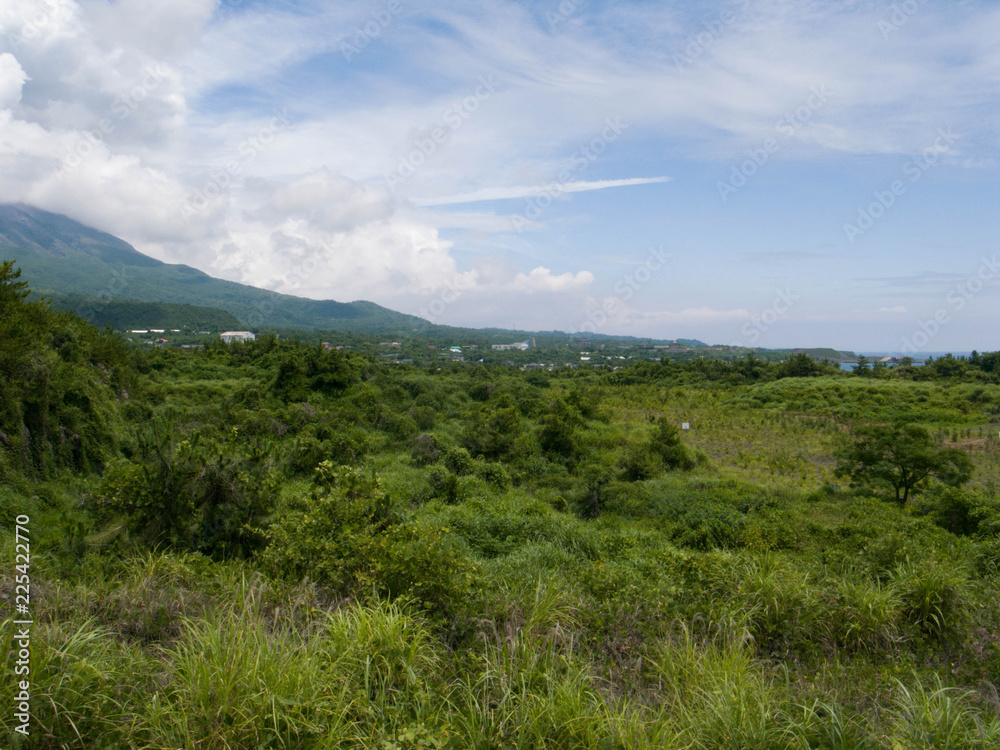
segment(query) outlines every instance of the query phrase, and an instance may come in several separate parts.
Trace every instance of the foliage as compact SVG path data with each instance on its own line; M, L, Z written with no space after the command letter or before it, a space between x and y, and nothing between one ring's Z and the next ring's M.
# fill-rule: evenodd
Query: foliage
M853 441L843 444L835 454L838 460L838 474L849 477L857 484L877 489L891 488L896 502L906 504L910 498L923 490L929 480L933 478L954 487L960 486L970 479L973 465L967 454L959 449L939 447L925 428L910 423L898 423L893 425L866 425L856 429Z
M65 467L84 472L97 469L122 446L121 402L134 390L135 374L126 345L110 334L102 334L72 314L53 312L45 302L26 302L28 290L11 261L0 263L0 458L0 474L6 465L46 477Z
M262 557L264 565L277 573L297 579L308 578L324 584L343 594L359 595L372 590L391 598L403 596L432 611L445 612L461 606L473 582L474 568L462 559L461 550L443 528L424 523L404 521L373 472L323 462L316 469L310 496L293 501L269 532L270 544Z
M98 501L101 515L124 516L130 532L149 545L168 544L205 553L214 557L249 556L264 546L262 529L268 524L278 488L278 478L266 449L256 445L242 450L234 445L235 429L227 442L202 441L199 435L178 441L171 423L157 420L140 438L137 460L121 461L110 466L103 478Z
M721 360L657 349L660 361L629 364L603 339L587 346L621 364L526 372L489 362L488 340L474 339L485 364L405 365L382 339L338 338L355 349L332 351L285 335L197 351L132 349L72 317L25 300L10 269L3 304L10 337L0 340L5 443L0 451L0 525L23 513L32 519L32 738L19 744L10 713L0 716L0 744L16 748L231 747L370 748L854 748L997 747L1000 733L992 687L1000 680L1000 467L995 429L1000 394L993 354L868 369L862 377L784 351ZM868 489L895 494L891 481L860 477L851 489L836 485L834 456L869 432L916 425L927 434L904 432L924 451L960 451L974 466L970 479L941 472L914 484L906 504L880 502ZM42 434L56 447L65 431L85 436L89 467L48 447L32 458ZM49 432L22 431L30 403L46 404ZM573 346L562 340L549 351L493 354L557 362ZM399 356L426 357L439 342L402 337ZM14 531L5 526L0 552L14 560ZM72 411L72 396L89 388L92 406ZM622 356L646 356L636 342L622 342ZM6 619L0 647L14 647ZM47 392L28 376L42 372Z

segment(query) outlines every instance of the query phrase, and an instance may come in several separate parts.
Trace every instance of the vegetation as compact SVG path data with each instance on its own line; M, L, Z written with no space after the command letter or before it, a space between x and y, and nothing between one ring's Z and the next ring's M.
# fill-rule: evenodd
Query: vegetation
M236 317L224 311L208 307L164 302L139 302L128 300L105 300L67 295L50 295L53 307L62 310L72 311L101 328L108 326L116 330L161 328L166 329L178 329L185 332L239 330L242 324Z
M349 352L263 335L253 342L194 350L133 348L71 315L30 300L12 264L0 268L0 519L4 560L14 560L14 518L30 515L32 565L31 738L16 734L11 711L0 714L1 745L13 748L755 748L990 749L1000 746L1000 374L995 353L848 374L801 353L773 363L754 356L531 371L485 363L394 364L378 361L379 341L357 339ZM5 603L2 635L11 654L14 611Z
M888 486L893 490L895 502L906 504L911 495L920 492L932 478L956 488L971 479L973 464L967 453L959 449L938 446L926 429L914 424L897 423L893 425L872 424L859 427L852 439L847 440L835 454L839 461L837 474L850 476L854 483L872 486Z

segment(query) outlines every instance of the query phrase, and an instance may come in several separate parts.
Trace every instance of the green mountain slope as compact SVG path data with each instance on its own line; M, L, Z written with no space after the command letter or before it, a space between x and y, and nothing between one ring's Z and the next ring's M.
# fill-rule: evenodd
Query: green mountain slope
M0 205L0 259L15 259L35 293L49 296L180 304L216 308L235 316L243 326L252 327L316 329L379 333L425 331L433 326L426 321L364 301L346 303L329 300L312 300L273 292L233 282L217 279L186 265L167 264L142 254L121 239L85 226L67 217L22 205Z
M221 331L241 328L242 323L232 314L216 308L183 304L159 302L143 302L131 300L102 300L91 297L82 297L52 293L49 297L55 309L75 312L100 328L111 326L114 330L162 328L190 331Z

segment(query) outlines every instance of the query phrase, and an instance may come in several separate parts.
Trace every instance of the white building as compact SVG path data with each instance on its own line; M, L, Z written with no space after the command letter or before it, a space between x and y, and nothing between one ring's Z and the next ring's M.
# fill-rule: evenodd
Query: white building
M493 344L491 349L500 351L515 350L527 351L533 344L533 339L530 339L523 342L519 342L511 344Z
M227 344L236 342L255 341L255 334L248 331L230 331L226 332L220 333L220 339Z

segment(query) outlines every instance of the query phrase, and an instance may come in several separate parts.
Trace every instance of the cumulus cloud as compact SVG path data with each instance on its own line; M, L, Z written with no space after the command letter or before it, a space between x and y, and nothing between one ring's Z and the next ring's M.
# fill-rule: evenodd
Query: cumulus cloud
M0 109L7 109L20 101L22 87L26 80L27 76L17 60L11 53L5 52L0 55Z
M351 179L324 169L304 176L277 190L266 212L273 218L301 218L319 228L332 232L343 232L359 226L388 219L393 213L393 203L387 191L379 186L368 186Z
M397 13L349 60L338 47L372 22L371 2L243 3L208 0L7 0L0 5L0 201L27 201L120 235L144 252L244 282L311 297L366 298L412 312L459 289L440 322L510 325L513 310L524 324L574 326L603 301L590 299L601 253L627 254L628 226L600 235L577 255L554 250L562 240L552 228L573 225L575 204L648 198L666 177L621 177L672 172L672 157L680 155L676 180L689 179L688 163L718 163L789 127L773 160L823 160L838 154L912 154L927 146L928 130L954 123L963 134L948 158L978 173L995 169L997 58L1000 8L963 3L961 11L924 6L888 37L878 29L886 10L878 4L775 0L747 3L687 60L692 37L716 11L637 3L580 9L556 31L520 2L471 4L444 0L429 11ZM673 327L732 325L746 319L749 301L716 296L675 299L673 309L648 299L613 316L607 330L651 334ZM461 204L539 197L555 184L563 197L549 212L519 224L531 237L513 234L511 216L460 210ZM744 251L742 269L821 259L827 254L776 248L762 252ZM385 179L417 151L422 161L392 192ZM277 111L289 113L280 128L262 139ZM604 138L609 118L618 118L620 138ZM493 76L489 96L476 94L484 77ZM661 232L674 224L648 225L643 229Z

